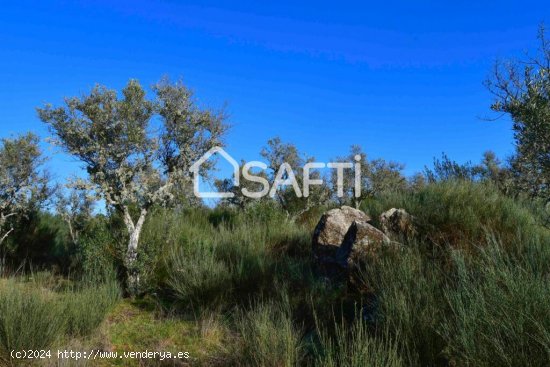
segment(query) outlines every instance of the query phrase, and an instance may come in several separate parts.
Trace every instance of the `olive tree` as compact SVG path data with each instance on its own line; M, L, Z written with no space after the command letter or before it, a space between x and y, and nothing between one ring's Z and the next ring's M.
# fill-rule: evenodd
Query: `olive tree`
M39 140L37 136L30 133L14 138L6 138L1 140L0 151L0 246L14 229L13 225L16 219L34 208L39 208L51 192L48 186L48 177L46 172L40 169L44 159L38 144Z
M239 182L239 186L236 186L233 179L218 179L214 181L214 185L219 192L225 192L232 193L234 196L222 198L218 204L220 207L233 207L242 211L245 210L256 203L267 199L263 197L254 198L244 194L243 190L249 193L259 193L269 187L269 182L266 172L256 170L254 171L248 168L245 161L241 161L239 168L239 173L240 177ZM255 176L253 181L249 179L251 175Z
M73 245L78 245L80 236L82 232L91 218L95 202L93 197L88 191L79 189L72 186L69 192L65 193L60 190L57 192L56 205L56 212L63 220L67 225L69 233L70 239Z
M306 157L300 153L297 147L291 143L284 143L278 136L268 140L267 145L261 150L260 154L266 161L267 170L266 177L271 187L270 194L287 214L295 219L315 206L326 204L330 198L330 193L328 187L324 182L320 185L311 186L306 194L305 190L301 191L304 186L304 167L306 164L314 161L314 157ZM292 187L283 185L279 185L279 181L285 181L290 178L293 174L296 187ZM320 180L322 177L318 171L307 173L311 179Z
M451 159L447 154L442 153L441 159L434 158L433 169L431 168L425 167L425 176L429 182L437 182L454 180L469 181L479 181L482 177L482 167L478 165L475 165L470 161L461 164ZM487 161L487 163L492 164L491 162Z
M331 187L334 200L340 205L351 204L358 209L362 201L370 195L370 191L366 190L369 186L369 182L366 175L364 173L368 171L368 163L366 155L359 145L352 145L348 156L335 158L335 161L348 163L349 167L339 172L336 170L331 170ZM342 175L343 185L343 192L338 192L337 184L339 175ZM355 178L357 174L361 182L357 192L356 191ZM359 169L359 173L355 171Z
M331 172L332 191L336 201L341 205L351 203L355 208L359 208L362 202L367 199L375 196L394 191L404 190L406 187L406 180L402 173L404 166L399 163L391 161L387 161L381 158L370 160L359 145L352 145L348 156L336 158L335 161L346 162L350 164L350 168L344 170L340 173L336 169ZM338 174L343 174L343 186L345 190L339 194L337 188ZM356 189L355 180L357 176L360 181L360 189Z
M545 37L544 27L541 27L539 35L540 45L537 53L532 56L527 56L523 59L515 59L496 63L492 77L485 84L494 96L494 101L491 107L494 111L510 116L513 122L512 126L516 143L516 153L511 162L515 180L521 192L527 192L536 197L542 197L550 201L550 42Z
M221 112L200 108L196 103L190 90L180 82L172 83L166 78L153 86L154 98L147 98L145 89L135 80L130 80L119 95L116 91L97 84L88 95L66 98L63 107L47 106L37 109L41 120L48 124L54 136L54 140L83 163L88 174L88 187L98 193L108 205L116 210L123 218L128 234L128 243L124 262L127 272L128 291L134 295L139 285L139 273L137 265L139 239L146 217L154 205L166 206L172 203L174 198L173 190L190 180L188 168L207 151L213 147L222 144L221 140L226 130L225 115Z

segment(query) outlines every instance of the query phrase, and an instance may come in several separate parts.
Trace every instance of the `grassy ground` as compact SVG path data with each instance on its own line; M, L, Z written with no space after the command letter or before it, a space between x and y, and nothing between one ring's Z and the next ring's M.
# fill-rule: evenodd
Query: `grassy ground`
M195 320L187 320L171 316L159 316L153 305L142 302L125 301L117 305L108 317L105 327L105 333L111 345L111 350L118 351L141 351L145 350L158 351L189 352L189 363L193 365L210 365L216 362L216 358L226 352L224 346L228 337L226 329L215 320L211 319Z

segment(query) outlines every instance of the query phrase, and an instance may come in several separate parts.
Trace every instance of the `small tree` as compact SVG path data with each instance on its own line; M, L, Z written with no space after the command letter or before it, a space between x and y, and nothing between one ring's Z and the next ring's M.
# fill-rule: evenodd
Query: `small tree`
M370 190L373 195L380 195L386 193L406 190L407 186L406 178L403 176L402 172L405 166L401 163L393 161L387 161L381 158L377 158L369 162L368 167L369 168L366 174L367 178L370 183Z
M60 190L57 193L56 210L59 215L67 225L71 241L74 246L78 246L80 235L85 228L92 215L92 211L95 203L93 197L85 190L81 190L73 187L69 192L65 194Z
M425 174L429 182L436 182L454 180L477 181L481 180L482 171L481 167L473 164L469 161L463 164L460 164L450 158L443 152L441 159L434 158L433 169L426 167L425 170Z
M359 208L362 202L368 198L392 191L404 190L406 187L406 180L402 174L403 165L392 161L386 161L380 158L368 161L367 156L359 145L351 145L349 156L337 158L336 161L351 163L352 167L343 171L344 186L345 190L342 197L336 199L340 205L350 203L355 207ZM338 172L333 169L331 178L334 195L336 195L336 185ZM360 179L360 184L361 188L360 192L356 192L354 181L357 174ZM356 173L357 165L360 172Z
M540 46L536 55L532 57L527 57L523 60L511 60L496 63L492 78L486 82L486 86L494 96L494 102L491 107L494 111L509 115L513 122L512 126L516 143L516 154L511 162L515 180L519 187L520 191L550 200L550 42L545 37L544 28L541 26L539 34Z
M409 177L408 182L408 189L412 192L418 192L427 186L426 177L423 173L416 172L413 176Z
M214 185L219 192L225 192L232 193L233 197L222 198L218 205L222 207L233 207L240 210L244 210L253 205L266 199L264 197L258 198L254 198L247 196L243 193L243 189L248 191L250 193L257 193L265 189L261 182L253 181L249 181L243 175L243 171L247 162L241 161L239 168L239 176L240 174L239 186L235 186L233 179L219 179L215 180ZM269 183L265 171L249 170L249 174L259 177L265 180L267 185Z
M174 200L173 189L190 180L188 168L212 147L219 145L227 128L224 113L199 108L194 101L191 92L181 83L171 83L165 79L152 87L157 98L147 100L145 91L137 80L130 80L119 97L116 91L97 85L87 96L66 98L64 106L55 108L50 105L38 109L39 117L49 125L57 143L84 163L88 174L88 186L102 196L108 206L113 207L123 218L129 237L124 263L128 274L127 281L128 291L135 295L139 286L139 271L137 265L138 247L141 231L147 215L154 205L168 205Z
M283 143L279 136L268 140L267 145L261 150L260 154L267 162L267 178L273 191L273 186L276 185L276 177L282 164L286 163L291 167L299 188L303 188L304 166L306 163L315 161L313 157L306 158L300 153L295 145L290 143ZM327 185L313 185L309 188L310 192L307 196L303 195L299 198L292 187L284 186L278 187L274 194L274 198L284 211L290 216L296 218L310 209L315 206L327 203L330 198L330 192ZM320 172L314 171L309 174L312 179L321 179ZM284 181L290 178L286 172L280 179Z
M363 151L359 145L352 145L348 156L335 158L335 161L348 163L351 164L351 168L344 169L341 173L343 176L343 185L344 191L339 196L337 190L338 170L331 170L331 187L334 200L340 205L351 204L358 209L362 201L372 194L368 188L370 185L366 174L369 168L366 154ZM360 192L356 192L355 185L356 170L357 164L360 171L356 173L360 175Z
M490 182L496 186L500 191L506 195L517 195L517 191L513 181L512 170L510 169L511 165L509 162L505 164L500 161L492 151L485 151L483 155L479 168L482 180Z
M38 209L51 193L48 183L48 176L46 172L39 169L45 160L38 145L39 141L38 137L30 132L26 134L12 139L2 139L0 147L0 248L4 241L14 229L13 224L17 218L33 209Z

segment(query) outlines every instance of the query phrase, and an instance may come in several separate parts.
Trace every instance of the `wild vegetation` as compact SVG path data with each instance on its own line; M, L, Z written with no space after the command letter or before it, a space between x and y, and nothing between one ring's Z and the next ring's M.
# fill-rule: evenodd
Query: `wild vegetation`
M197 107L184 85L164 81L154 87L155 98L147 99L144 88L131 80L121 94L98 86L88 96L67 99L65 107L46 107L38 111L62 146L86 165L87 181L74 182L66 189L50 184L35 135L4 139L0 151L0 272L0 363L10 365L30 363L10 358L10 351L26 349L128 351L155 350L188 351L191 358L169 363L231 366L546 366L550 358L550 241L548 184L550 51L542 34L541 53L530 63L498 70L489 87L496 94L495 110L511 114L518 143L518 154L504 164L488 151L479 164L454 162L445 155L424 172L406 179L399 163L368 158L358 145L351 148L347 161L360 157L361 196L349 188L340 198L331 176L307 197L292 195L292 187L279 188L275 196L251 201L227 181L217 181L217 187L237 194L209 208L191 196L188 169L195 159L222 140L226 127L223 114ZM390 208L402 208L415 217L415 234L366 255L353 271L353 283L331 280L322 274L312 260L312 233L323 211L346 204L368 213L376 226L380 214ZM299 165L311 160L294 146L274 137L261 152L269 167L262 177L272 185L281 162ZM165 360L103 360L104 365L167 365ZM94 202L99 198L106 204L106 210L93 212ZM55 361L60 364L86 365L86 361ZM352 182L355 165L343 180ZM35 365L47 365L53 361L34 360Z

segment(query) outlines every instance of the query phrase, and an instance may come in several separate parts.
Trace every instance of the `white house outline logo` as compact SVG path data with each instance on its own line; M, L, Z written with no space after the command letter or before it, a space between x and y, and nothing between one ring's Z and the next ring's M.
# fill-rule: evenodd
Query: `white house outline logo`
M312 169L318 169L327 168L336 169L337 179L337 196L342 197L344 193L344 169L350 169L354 168L354 196L358 198L361 194L361 174L360 155L354 156L355 164L348 162L331 162L327 163L319 162L309 162L304 165L303 170L303 194L292 168L288 163L284 162L281 164L275 175L273 186L269 189L270 184L268 180L263 177L254 175L249 172L250 168L259 168L265 170L269 167L265 163L257 161L252 161L243 165L243 179L262 184L263 188L261 192L251 192L245 188L241 189L242 194L247 197L254 198L261 198L268 194L273 197L280 186L291 185L297 197L309 197L309 185L323 185L323 179L309 176ZM233 179L235 188L240 186L240 167L236 160L230 155L220 146L215 146L209 150L196 162L188 169L193 175L193 191L195 196L199 198L233 198L236 194L232 192L201 192L199 187L200 185L200 167L213 155L218 153L228 161L233 167ZM288 175L287 179L283 180L284 174Z
M199 184L199 180L200 174L199 175L200 166L205 162L212 156L217 153L218 153L230 163L233 167L234 185L238 187L240 174L239 165L236 160L227 153L222 147L216 146L207 151L202 157L189 168L189 171L193 173L193 188L195 196L201 198L229 198L234 197L234 193L226 192L200 192Z

